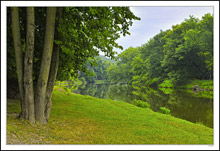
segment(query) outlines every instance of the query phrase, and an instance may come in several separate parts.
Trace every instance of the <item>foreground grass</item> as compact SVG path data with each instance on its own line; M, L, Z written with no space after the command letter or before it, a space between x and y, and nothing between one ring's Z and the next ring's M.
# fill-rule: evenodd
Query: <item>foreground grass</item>
M199 124L196 124L167 115L154 112L150 109L142 108L127 103L110 100L99 99L88 96L84 96L76 94L73 94L56 87L53 93L53 98L52 96L53 104L50 120L47 125L40 125L38 124L32 125L26 121L17 119L16 117L19 112L19 105L18 101L8 100L7 113L7 144L213 144L213 129L204 126Z

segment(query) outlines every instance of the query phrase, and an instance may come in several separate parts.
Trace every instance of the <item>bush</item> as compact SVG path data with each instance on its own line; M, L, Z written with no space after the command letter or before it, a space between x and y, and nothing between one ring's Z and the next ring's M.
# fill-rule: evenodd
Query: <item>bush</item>
M64 90L66 90L65 94L70 95L72 93L70 89L66 87L63 87Z
M169 79L165 80L160 84L158 86L163 88L167 88L174 87L173 80L167 80Z
M136 100L136 99L132 101L132 104L139 107L144 108L150 108L150 104L149 104L146 102L140 101L142 100Z
M170 114L170 110L164 107L160 107L161 112L164 114Z
M165 94L172 94L174 91L174 89L168 88L159 88L159 90L160 90Z

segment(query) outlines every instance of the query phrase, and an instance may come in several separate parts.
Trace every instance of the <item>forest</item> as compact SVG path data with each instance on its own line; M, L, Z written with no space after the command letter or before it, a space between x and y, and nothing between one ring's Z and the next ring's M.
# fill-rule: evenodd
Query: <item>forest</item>
M210 14L205 14L201 20L191 16L182 23L172 26L171 30L161 31L147 42L141 46L135 48L131 47L119 54L116 62L102 62L100 57L97 61L98 66L90 67L91 72L96 72L95 80L104 80L108 79L112 82L120 82L129 84L135 86L164 86L173 87L184 84L188 81L193 80L213 80L213 16ZM99 76L100 74L106 77Z
M133 14L128 7L67 7L63 8L49 7L47 8L35 7L20 8L14 7L7 9L8 20L7 21L7 41L8 49L7 53L8 59L7 65L8 79L9 82L12 77L17 77L22 109L21 112L20 117L35 123L35 119L41 123L47 123L50 113L52 104L51 99L53 88L56 80L67 80L77 76L79 70L84 71L88 70L85 65L88 60L91 65L95 64L93 58L98 55L100 51L104 52L106 56L113 58L115 53L113 47L122 49L122 46L118 45L115 41L119 38L121 33L124 36L128 34L129 26L132 26L132 20L141 20Z

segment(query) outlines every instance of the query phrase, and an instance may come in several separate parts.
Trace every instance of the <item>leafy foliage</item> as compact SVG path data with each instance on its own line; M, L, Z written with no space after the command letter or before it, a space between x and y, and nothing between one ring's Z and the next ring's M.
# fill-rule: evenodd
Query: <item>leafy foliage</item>
M94 62L95 62L92 67L89 62L89 60L86 65L88 70L87 72L81 72L79 73L79 77L80 79L83 78L89 83L94 83L96 79L97 80L108 80L107 69L111 65L113 61L106 58L107 57L102 56L98 56L94 58Z
M115 59L116 52L113 51L113 48L117 48L122 49L122 45L121 47L116 41L121 35L125 36L130 34L128 31L134 20L140 20L140 18L135 16L131 11L129 7L66 7L62 9L62 15L60 23L57 27L60 35L60 39L54 41L61 49L59 57L59 65L57 79L61 81L68 80L72 77L76 77L79 71L88 72L87 65L88 61L90 65L96 64L94 58L99 55L99 51L104 52L105 56ZM44 41L45 27L46 21L46 7L36 7L35 12L35 47L34 55L33 74L35 83L39 74L43 47ZM11 11L9 7L7 10L7 57L8 55L7 66L8 76L12 76L16 77L15 70L15 60L12 40L11 25ZM20 24L21 32L22 49L24 53L25 48L26 28L26 9L27 8L23 7L19 9Z
M172 87L180 85L186 81L195 79L202 80L213 79L213 16L210 14L205 14L201 20L191 16L183 22L181 24L173 25L171 29L166 31L162 31L149 40L146 44L136 48L130 48L119 54L119 58L117 63L113 66L108 69L109 75L110 80L119 81L122 79L126 79L126 81L134 86L148 86L146 85L154 86L158 85L161 87Z
M132 64L132 60L139 54L139 50L135 48L131 47L126 50L128 51L125 51L118 55L119 58L118 59L119 61L117 63L113 64L107 69L107 73L110 80L113 82L121 81L127 83L131 80L134 75L133 70L135 70L136 69L131 69L135 66Z
M121 33L124 36L131 33L128 32L129 28L132 24L132 20L138 20L140 19L133 14L128 7L69 7L64 9L63 16L66 16L62 20L60 25L59 25L58 29L61 34L61 40L56 42L60 44L62 51L60 55L61 60L58 72L63 74L58 74L58 78L67 79L72 76L77 76L79 70L84 72L88 72L88 69L86 67L87 62L89 62L91 66L95 63L94 57L99 55L99 51L105 52L105 56L112 57L110 58L115 59L116 52L113 51L113 47L122 49L122 46L120 46L115 42L119 38Z
M174 83L173 85L172 80L167 80L169 79L165 80L160 84L157 86L164 88L169 88L174 87Z
M164 107L160 107L161 112L165 114L170 114L170 110Z

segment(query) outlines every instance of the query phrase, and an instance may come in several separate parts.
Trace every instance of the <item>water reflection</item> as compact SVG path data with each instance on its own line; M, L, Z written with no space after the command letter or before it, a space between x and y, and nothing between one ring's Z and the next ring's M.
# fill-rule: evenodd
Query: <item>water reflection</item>
M136 99L148 102L151 106L151 109L157 112L160 112L160 107L166 107L171 111L171 115L176 117L190 121L196 123L202 123L202 124L212 128L213 126L213 91L203 91L195 93L191 90L185 90L163 89L141 88L137 87L133 88L127 85L109 85L105 84L99 85L92 84L88 84L83 88L79 87L78 90L73 91L76 93L79 93L83 95L88 95L93 96L99 98L108 99L108 98L119 101L124 101L130 103L134 99Z

